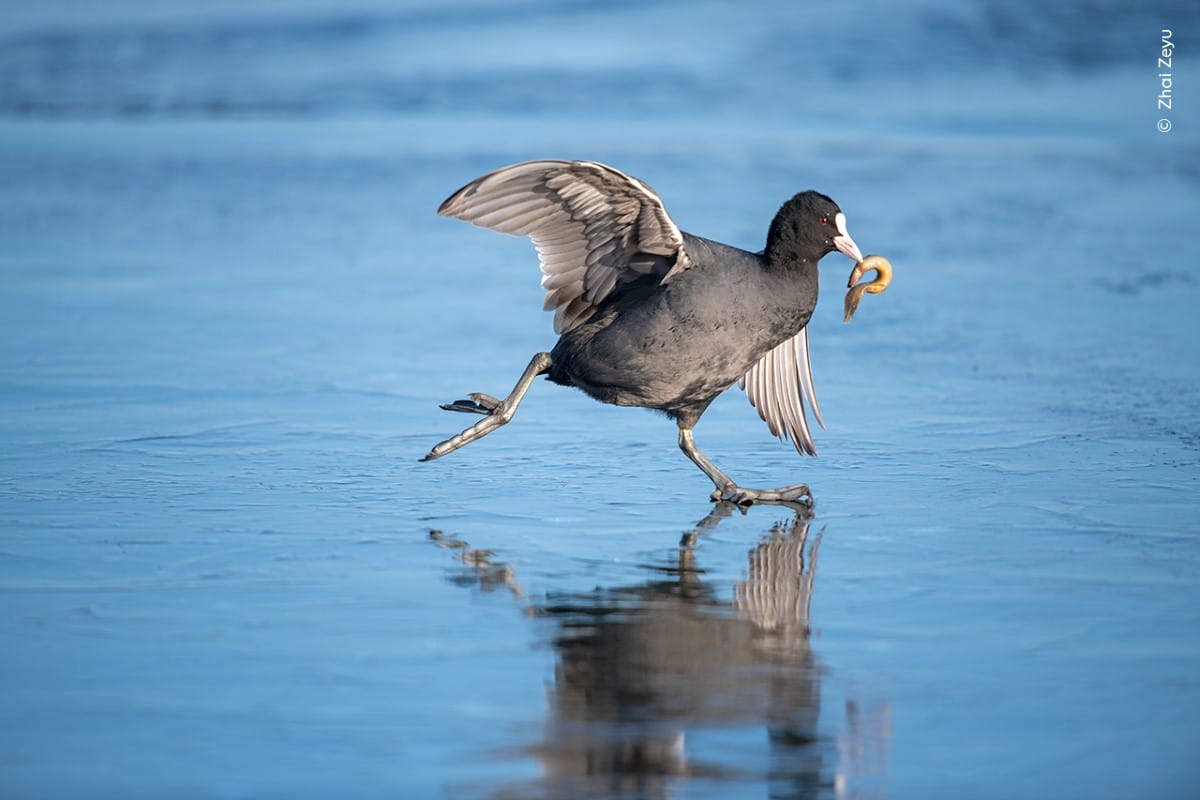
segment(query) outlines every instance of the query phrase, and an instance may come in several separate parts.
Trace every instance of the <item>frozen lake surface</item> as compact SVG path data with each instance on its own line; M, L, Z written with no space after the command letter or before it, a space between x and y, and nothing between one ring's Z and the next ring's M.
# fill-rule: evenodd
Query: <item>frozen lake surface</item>
M1200 75L1178 62L1174 109L1158 110L1160 29L1200 30L1195 3L1158 2L1107 14L1093 5L865 3L842 9L680 3L342 4L313 0L207 4L55 1L13 11L0 29L0 797L455 797L1188 798L1200 795L1200 262L1195 229L1200 203ZM817 500L812 520L766 505L742 514L709 504L710 483L677 450L672 422L539 381L507 428L436 463L416 460L465 421L436 407L469 391L507 392L532 354L554 344L531 245L433 215L444 196L488 169L540 156L603 160L652 184L682 229L756 250L779 203L810 186L837 199L860 246L891 258L897 278L885 296L867 298L851 326L840 322L846 259L830 255L810 338L826 430L813 460L774 440L737 388L718 399L696 430L699 446L748 486L807 481Z

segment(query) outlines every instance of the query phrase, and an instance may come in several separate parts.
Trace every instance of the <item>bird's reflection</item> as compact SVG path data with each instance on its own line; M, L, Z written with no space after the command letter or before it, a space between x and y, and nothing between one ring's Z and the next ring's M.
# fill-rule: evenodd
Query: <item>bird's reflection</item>
M745 579L735 584L732 603L704 578L697 553L703 535L731 513L733 505L720 503L695 529L683 535L676 558L654 567L656 579L630 586L548 596L544 603L529 606L530 612L550 623L556 664L541 741L532 748L543 769L540 782L495 790L495 797L628 797L647 798L668 797L679 780L766 783L770 798L847 797L837 755L845 746L818 733L821 670L809 643L809 613L821 534L812 534L804 511L770 528L750 553ZM460 576L486 588L502 588L525 601L512 570L486 552L471 549L463 540L434 531L430 536L442 546L455 548L469 568ZM767 758L735 751L746 744L735 735L750 726L763 730L769 744Z

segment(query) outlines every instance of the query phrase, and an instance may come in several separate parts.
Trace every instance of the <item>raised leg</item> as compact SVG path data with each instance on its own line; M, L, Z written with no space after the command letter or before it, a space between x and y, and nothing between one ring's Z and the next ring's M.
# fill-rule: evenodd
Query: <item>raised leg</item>
M538 353L531 360L509 395L501 401L480 393L470 395L470 401L461 401L440 406L448 410L473 412L486 415L484 419L451 438L436 445L421 461L430 461L454 451L482 437L510 421L525 394L532 384L535 378L549 370L551 361L549 353Z
M737 486L732 479L717 467L696 447L691 428L680 427L679 432L679 447L704 473L716 487L710 498L717 502L731 502L740 506L748 506L758 502L811 507L813 502L809 487L803 483L772 490L749 489Z

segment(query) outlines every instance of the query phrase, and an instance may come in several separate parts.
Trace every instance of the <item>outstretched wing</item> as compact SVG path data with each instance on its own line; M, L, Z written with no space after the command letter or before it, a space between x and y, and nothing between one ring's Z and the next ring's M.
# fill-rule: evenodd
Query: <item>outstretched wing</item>
M543 160L516 164L485 175L457 191L440 206L438 213L508 234L530 236L538 252L546 295L544 309L554 311L554 330L563 334L589 319L598 305L624 283L655 274L662 283L691 266L680 231L667 213L658 195L647 185L615 169L596 162Z
M795 336L783 342L767 353L739 379L739 386L745 390L750 401L773 434L781 438L790 438L799 454L818 455L808 425L805 404L810 405L818 424L825 428L815 393L808 348L807 331L806 326Z

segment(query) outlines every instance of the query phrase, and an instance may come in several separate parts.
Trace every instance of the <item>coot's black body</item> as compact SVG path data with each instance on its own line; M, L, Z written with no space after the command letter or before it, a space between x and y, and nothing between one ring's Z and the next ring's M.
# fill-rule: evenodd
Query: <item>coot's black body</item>
M629 293L601 306L590 321L562 335L551 352L550 381L579 388L597 400L618 405L646 407L663 411L683 425L691 428L711 402L746 373L765 353L796 334L809 322L818 297L817 261L800 256L771 264L761 255L684 233L684 245L694 265L663 286L651 278L643 278Z
M806 328L818 298L818 260L836 249L861 263L861 252L846 232L844 215L830 197L811 191L799 193L782 206L771 225L763 252L754 253L680 231L648 185L596 162L541 161L515 165L479 178L450 197L438 212L502 232L529 235L537 247L542 265L547 310L553 309L559 339L550 352L536 354L512 393L503 401L478 393L443 408L484 414L487 418L432 449L425 461L445 455L507 423L534 378L543 373L553 382L578 388L602 402L661 410L678 422L680 446L716 485L713 498L741 503L802 501L810 496L802 484L775 490L741 489L695 447L691 430L715 397L739 381L774 434L791 438L799 452L815 454L805 412L805 400L821 421L811 377Z

